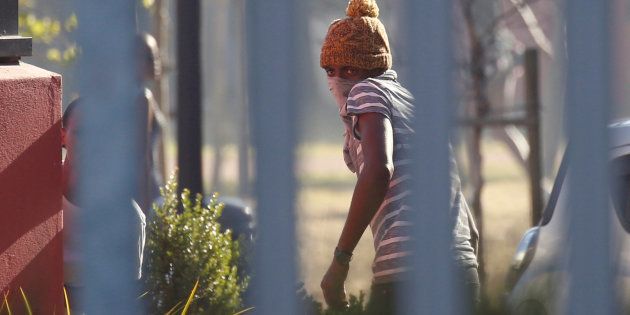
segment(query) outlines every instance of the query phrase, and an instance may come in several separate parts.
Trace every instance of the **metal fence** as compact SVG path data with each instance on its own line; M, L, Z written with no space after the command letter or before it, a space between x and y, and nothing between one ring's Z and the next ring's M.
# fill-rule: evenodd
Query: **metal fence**
M405 15L400 29L405 31L404 39L408 44L408 56L423 56L416 58L409 58L409 78L414 78L409 87L412 94L416 96L415 129L415 143L412 163L418 166L413 175L417 180L412 192L414 209L418 209L415 220L416 232L417 246L414 267L416 271L411 287L402 301L406 303L404 314L417 314L419 309L428 314L451 314L460 313L454 282L452 260L450 251L452 240L448 211L450 195L449 168L449 142L453 119L455 97L454 82L452 14L452 1L419 1L409 0L403 2Z
M77 1L77 13L84 18L78 37L83 51L79 68L81 95L86 104L81 121L78 148L78 153L86 158L79 160L80 180L79 195L85 210L79 216L80 240L84 255L83 278L85 282L85 311L89 314L140 314L135 295L134 270L134 258L133 221L129 219L130 203L135 187L138 151L139 131L135 124L138 120L135 104L141 90L137 78L134 2L126 0L106 1Z
M295 163L296 115L300 89L299 59L296 41L300 1L286 0L276 1L254 1L247 3L246 12L248 39L249 91L253 139L256 152L255 170L256 174L255 194L257 201L259 231L255 253L256 257L256 276L254 290L257 313L264 314L297 314L294 296L296 273L295 260L295 184L294 167Z
M611 79L610 9L611 3L607 1L595 2L587 0L566 1L567 39L568 63L566 112L568 119L568 135L571 142L569 149L569 157L572 163L572 174L569 178L569 207L572 211L568 229L569 251L569 273L570 281L568 306L565 310L566 314L612 314L614 309L610 251L610 218L607 211L596 211L608 208L608 136L606 127L611 103Z
M79 29L82 54L80 71L81 95L92 104L87 108L80 152L87 157L81 167L83 183L81 193L87 208L82 217L82 240L86 254L86 311L91 314L139 314L139 309L134 297L133 260L120 258L132 256L131 225L124 214L133 191L135 151L134 102L139 89L134 78L134 3L126 0L78 1L78 14L85 21ZM296 274L294 208L295 198L294 145L296 134L296 105L299 101L301 60L296 45L304 1L283 0L249 1L247 11L249 91L256 150L256 193L259 212L259 239L257 245L257 278L255 285L257 314L297 314L294 296ZM608 1L573 0L566 2L569 64L567 113L570 137L576 139L570 153L576 170L571 178L571 202L574 213L569 232L572 252L570 299L566 314L610 314L612 309L608 247L608 218L591 210L606 207L606 124L610 95ZM415 189L415 203L423 206L417 217L418 256L412 290L405 300L405 314L464 314L455 293L448 249L451 241L446 213L437 209L444 209L449 201L448 164L448 141L453 119L454 92L452 59L451 0L407 0L402 2L406 16L401 21L401 29L407 29L408 55L423 58L410 58L409 77L414 79L410 87L424 111L416 120L417 142L415 160L419 182Z

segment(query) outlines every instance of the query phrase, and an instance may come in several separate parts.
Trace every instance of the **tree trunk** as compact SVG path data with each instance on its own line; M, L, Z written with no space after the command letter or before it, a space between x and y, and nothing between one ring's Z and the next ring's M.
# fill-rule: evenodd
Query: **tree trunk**
M470 56L470 61L469 70L472 96L469 103L468 113L475 119L483 119L488 113L490 108L488 100L485 93L487 82L487 78L484 70L485 62L485 49L476 28L473 12L473 5L474 1L462 1L461 7L468 33ZM473 190L472 201L473 212L476 220L480 235L478 252L479 274L481 282L485 283L486 275L485 271L483 215L482 194L484 186L483 173L483 158L481 152L481 147L483 128L481 125L476 125L471 128L469 152L471 185Z

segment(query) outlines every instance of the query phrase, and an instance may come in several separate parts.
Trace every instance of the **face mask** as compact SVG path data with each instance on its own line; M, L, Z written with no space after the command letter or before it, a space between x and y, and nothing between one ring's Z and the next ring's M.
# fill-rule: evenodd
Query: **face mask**
M331 92L339 108L340 112L345 111L345 105L350 91L354 85L361 81L350 80L337 77L328 77L328 85Z

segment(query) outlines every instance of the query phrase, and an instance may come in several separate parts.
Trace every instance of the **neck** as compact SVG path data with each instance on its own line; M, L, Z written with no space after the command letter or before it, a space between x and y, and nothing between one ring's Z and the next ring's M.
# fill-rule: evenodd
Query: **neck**
M386 69L373 69L369 71L369 77L377 77L383 74L388 70Z

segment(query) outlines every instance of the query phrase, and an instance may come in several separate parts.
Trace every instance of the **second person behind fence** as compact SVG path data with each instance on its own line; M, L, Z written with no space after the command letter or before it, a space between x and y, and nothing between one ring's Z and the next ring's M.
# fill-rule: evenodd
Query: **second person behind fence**
M62 135L61 143L66 152L62 165L62 181L63 197L62 201L63 213L63 234L64 246L63 250L64 270L64 286L68 289L72 311L76 313L82 313L79 302L85 285L84 280L81 276L86 257L80 242L79 226L77 220L81 211L86 211L82 208L81 199L78 195L79 185L79 162L82 157L79 153L77 146L78 138L82 128L81 119L84 108L83 100L77 98L67 106L62 118ZM126 219L134 222L135 228L133 232L134 240L137 244L137 251L135 257L120 257L124 259L134 259L136 267L136 278L140 279L142 275L142 266L145 237L146 218L135 199L130 201L129 208L125 209ZM102 235L102 241L107 241L109 235Z

